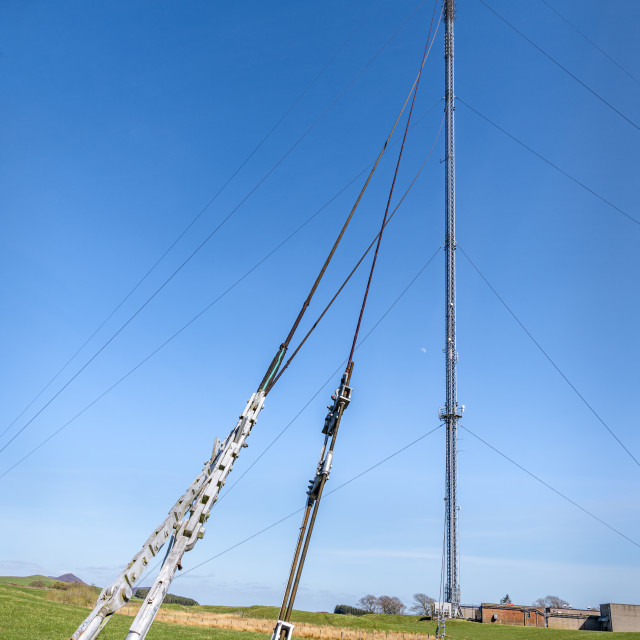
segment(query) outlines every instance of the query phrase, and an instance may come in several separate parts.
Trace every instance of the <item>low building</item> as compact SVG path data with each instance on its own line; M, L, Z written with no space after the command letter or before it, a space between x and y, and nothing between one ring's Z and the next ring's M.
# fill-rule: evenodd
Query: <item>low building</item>
M557 608L549 607L546 610L547 624L548 628L583 630L601 630L600 615L600 611L593 609L585 609L585 610L569 608Z
M481 622L489 624L499 624L517 626L522 626L545 627L545 609L541 607L528 606L509 604L481 603Z
M465 620L480 621L481 619L481 607L473 605L460 605L460 610L462 618L467 619Z
M600 622L602 630L616 632L636 632L640 631L640 605L635 605L609 603L600 605Z
M451 602L444 602L434 601L431 606L432 608L432 614L434 617L438 617L442 616L450 619L453 615L453 608Z

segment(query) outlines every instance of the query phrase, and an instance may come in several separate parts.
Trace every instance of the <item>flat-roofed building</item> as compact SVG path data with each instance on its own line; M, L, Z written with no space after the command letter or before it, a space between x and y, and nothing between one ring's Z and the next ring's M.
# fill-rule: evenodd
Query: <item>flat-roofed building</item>
M460 605L460 609L462 617L467 620L480 621L481 619L481 607L474 605Z
M600 621L602 630L616 632L640 632L640 605L608 603L600 605Z
M482 623L493 624L499 624L517 626L524 626L545 627L545 608L539 607L510 604L504 604L482 603L481 608L481 619Z
M600 615L600 611L593 609L587 609L559 608L549 607L546 609L547 625L549 628L583 630L601 630Z

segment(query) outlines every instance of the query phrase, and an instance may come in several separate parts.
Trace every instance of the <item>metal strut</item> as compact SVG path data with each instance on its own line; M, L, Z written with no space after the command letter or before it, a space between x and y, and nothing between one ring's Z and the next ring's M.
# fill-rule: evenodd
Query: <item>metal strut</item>
M202 471L195 479L182 497L178 500L165 519L154 531L143 546L113 583L102 591L93 610L72 636L70 640L91 640L96 637L114 613L127 603L132 597L132 590L149 563L158 553L167 540L171 537L173 544L154 583L129 630L126 640L142 640L146 635L175 575L176 570L181 568L182 556L186 551L190 551L205 534L204 524L210 515L210 511L236 460L264 405L265 393L260 391L251 396L237 424L222 444L216 439L211 458L206 462Z
M324 487L331 471L335 443L342 416L351 401L352 388L349 386L354 363L351 361L341 380L340 386L332 396L333 404L329 405L322 432L325 436L318 463L315 476L309 482L306 504L302 522L278 619L272 635L272 640L290 640L294 625L290 623L290 618L320 503Z

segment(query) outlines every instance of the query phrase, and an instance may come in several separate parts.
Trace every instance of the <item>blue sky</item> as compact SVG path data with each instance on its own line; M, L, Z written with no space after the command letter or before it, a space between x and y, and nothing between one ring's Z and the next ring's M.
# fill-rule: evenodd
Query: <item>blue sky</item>
M6 2L1 9L1 165L2 361L0 432L8 426L149 269L349 38L330 65L272 135L184 237L62 374L0 440L0 448L90 358L235 207L364 67L419 3L382 0L376 3L152 3ZM74 572L90 583L107 584L121 569L200 469L216 436L225 436L281 343L362 183L361 177L270 258L115 389L1 479L3 542L0 571L5 574ZM640 348L637 329L638 226L547 165L458 103L456 114L457 235L460 244L540 344L637 458L640 453L636 402ZM208 305L374 160L415 77L433 5L427 2L242 207L104 351L0 455L0 475L57 430ZM458 252L459 401L467 406L463 424L563 493L636 541L640 538L639 467L621 450ZM461 430L459 469L462 601L494 601L508 592L516 603L555 593L579 607L611 601L640 602L638 548L606 529ZM477 0L459 0L456 27L456 92L460 98L636 219L640 133L497 19ZM440 430L324 500L296 606L327 611L369 593L397 595L408 603L415 591L438 595L443 519L444 433ZM336 487L436 426L444 395L443 257L440 253L356 353L353 401L344 419L329 487ZM315 471L326 404L339 378L335 375L271 449L215 509L205 539L184 559L187 570L303 506L306 481ZM444 135L385 236L362 331L368 332L443 241ZM355 277L290 370L274 390L228 485L237 479L325 383L347 355L366 273ZM211 604L277 604L281 596L299 523L298 515L177 580L171 590ZM640 86L577 34L541 1L488 3L635 123L639 122ZM550 0L551 4L638 78L640 5L626 0L605 11L597 1ZM380 225L397 146L385 157L305 321L307 329ZM441 124L444 69L441 28L422 79L415 115L423 118L410 134L396 193L402 193L425 158Z

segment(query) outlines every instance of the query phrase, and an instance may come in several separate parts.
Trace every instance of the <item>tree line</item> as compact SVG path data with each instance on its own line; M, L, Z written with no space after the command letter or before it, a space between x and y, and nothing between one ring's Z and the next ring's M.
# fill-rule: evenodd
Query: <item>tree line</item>
M407 607L398 597L385 595L375 596L372 594L367 594L358 601L355 606L347 605L337 605L333 613L347 615L362 615L378 613L394 615L403 615L407 613ZM413 595L413 601L412 605L408 610L416 614L428 617L432 615L432 606L435 600L426 594L418 593Z
M570 608L569 602L555 595L548 595L543 598L539 598L533 602L533 606L541 608ZM500 599L500 604L513 604L509 595L508 592L504 597Z
M403 615L411 613L426 617L433 617L435 599L423 593L416 593L413 597L412 606L408 608L398 597L385 595L378 596L368 594L359 599L355 606L342 604L335 607L334 613L339 614L360 616L370 614L380 614ZM564 608L571 607L567 601L555 595L548 595L543 598L538 598L532 605L537 607ZM501 604L512 604L511 597L507 594L499 600Z

